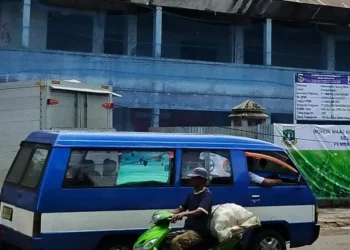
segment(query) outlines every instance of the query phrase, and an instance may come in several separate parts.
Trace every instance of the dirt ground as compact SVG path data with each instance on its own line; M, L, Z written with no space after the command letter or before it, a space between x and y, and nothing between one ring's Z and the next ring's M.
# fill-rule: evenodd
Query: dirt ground
M350 209L319 209L319 223L321 226L321 233L319 239L311 246L306 246L301 248L297 248L297 250L350 250Z
M307 246L299 248L294 248L292 249L299 250L350 250L350 239L349 235L343 235L323 236L321 235L319 239L311 246Z
M319 212L319 223L321 226L321 234L326 236L350 234L350 209L320 209Z

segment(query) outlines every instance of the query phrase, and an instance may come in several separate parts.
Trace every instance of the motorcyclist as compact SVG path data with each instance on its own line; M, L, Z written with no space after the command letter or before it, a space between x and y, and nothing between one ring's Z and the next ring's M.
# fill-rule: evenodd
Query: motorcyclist
M183 205L173 211L174 216L173 219L174 222L180 220L184 217L187 217L183 230L169 234L170 246L171 250L179 250L186 249L201 243L204 238L209 235L208 221L211 214L212 202L212 195L210 191L206 186L206 183L209 177L207 170L203 168L196 168L187 176L191 177L191 184L195 190L188 195Z

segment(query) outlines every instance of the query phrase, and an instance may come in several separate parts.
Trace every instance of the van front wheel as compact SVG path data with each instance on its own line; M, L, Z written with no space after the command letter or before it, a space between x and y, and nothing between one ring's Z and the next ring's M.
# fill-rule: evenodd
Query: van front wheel
M273 230L265 230L259 232L253 236L252 240L249 245L249 250L287 250L286 245L284 237L279 233Z
M103 244L98 250L131 250L132 248L130 245L125 242L126 243L115 241L117 240L111 240L113 241L108 241Z

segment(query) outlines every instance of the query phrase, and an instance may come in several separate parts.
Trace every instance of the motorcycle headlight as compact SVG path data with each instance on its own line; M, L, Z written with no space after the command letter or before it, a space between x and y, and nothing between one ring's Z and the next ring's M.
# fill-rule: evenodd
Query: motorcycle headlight
M134 247L134 250L152 250L151 248L155 243L158 239L159 238L155 238L149 241L144 245L139 247Z
M157 223L160 218L161 218L162 214L155 214L157 215L153 215L152 217L152 221L155 225Z

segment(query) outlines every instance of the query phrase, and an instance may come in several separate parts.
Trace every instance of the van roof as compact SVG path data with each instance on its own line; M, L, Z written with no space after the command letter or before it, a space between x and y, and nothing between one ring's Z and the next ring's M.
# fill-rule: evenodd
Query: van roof
M92 148L113 147L127 147L129 148L136 147L177 148L179 147L184 148L230 148L258 150L260 149L267 150L271 150L284 151L284 149L271 143L259 140L242 137L223 135L188 134L168 133L136 132L101 132L79 131L36 131L31 133L25 140L27 142L32 142L50 144L56 147L88 147Z

